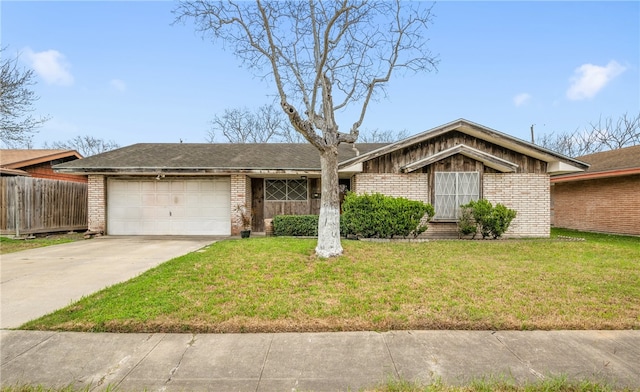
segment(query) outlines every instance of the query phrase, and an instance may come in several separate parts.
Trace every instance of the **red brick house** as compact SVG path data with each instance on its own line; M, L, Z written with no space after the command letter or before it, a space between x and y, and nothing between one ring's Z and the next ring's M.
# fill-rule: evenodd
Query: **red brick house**
M73 150L47 149L0 149L0 175L5 176L26 176L31 177L87 183L87 177L54 172L52 168L54 165L79 159L83 157L77 152Z
M554 176L551 177L552 223L555 227L597 232L640 236L640 145L587 155L577 158L591 165L585 172Z
M89 179L89 229L113 235L228 235L240 232L237 206L246 206L252 212L252 230L264 231L264 220L280 214L318 214L320 203L320 161L318 151L309 144L180 144L137 144L56 166L57 173L87 175ZM570 173L585 170L589 165L462 118L391 144L359 143L339 146L339 183L341 189L364 193L378 192L393 196L401 196L434 204L436 215L426 234L430 236L457 236L456 226L458 206L473 199L484 198L516 210L518 215L504 237L548 237L550 229L549 212L549 180L551 174Z

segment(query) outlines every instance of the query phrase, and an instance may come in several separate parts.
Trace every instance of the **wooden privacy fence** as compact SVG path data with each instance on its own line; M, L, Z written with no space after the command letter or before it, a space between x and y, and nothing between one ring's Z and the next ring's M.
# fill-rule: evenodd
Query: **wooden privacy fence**
M0 234L10 234L17 235L50 232L83 230L87 229L88 192L86 183L82 183L25 177L0 177L0 204L1 208L0 221Z

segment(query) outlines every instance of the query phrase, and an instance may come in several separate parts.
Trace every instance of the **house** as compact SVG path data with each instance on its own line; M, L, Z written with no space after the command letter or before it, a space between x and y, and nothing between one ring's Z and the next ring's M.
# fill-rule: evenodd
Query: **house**
M76 161L57 165L54 171L64 174L88 175L89 181L89 229L113 235L226 235L239 233L236 206L251 206L253 231L264 231L264 220L279 214L318 214L320 202L320 160L318 151L309 144L137 144ZM342 192L349 190L361 193L377 192L433 203L437 213L427 233L438 236L456 236L457 207L472 199L485 198L517 210L518 214L505 236L518 237L547 237L549 233L549 178L551 174L570 173L585 170L588 165L467 120L460 119L391 144L371 144L339 145L339 184Z
M74 150L48 149L1 149L0 154L0 212L0 235L18 235L77 230L85 230L87 226L87 177L55 172L52 167L57 164L79 160L83 157Z
M577 158L591 165L585 172L553 176L551 180L552 224L557 227L588 231L640 236L640 145L591 154Z
M72 175L61 173L56 173L52 168L54 165L75 160L82 159L82 156L77 152L73 150L51 149L0 149L0 176L24 176L86 183L88 179L84 176Z

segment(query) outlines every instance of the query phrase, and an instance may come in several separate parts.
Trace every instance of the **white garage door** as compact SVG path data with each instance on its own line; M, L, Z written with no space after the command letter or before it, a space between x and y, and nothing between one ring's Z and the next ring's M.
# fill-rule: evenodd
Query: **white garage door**
M156 181L155 177L147 180L131 180L109 179L107 186L107 233L111 235L230 235L230 177L217 177L205 179L170 179L164 178Z

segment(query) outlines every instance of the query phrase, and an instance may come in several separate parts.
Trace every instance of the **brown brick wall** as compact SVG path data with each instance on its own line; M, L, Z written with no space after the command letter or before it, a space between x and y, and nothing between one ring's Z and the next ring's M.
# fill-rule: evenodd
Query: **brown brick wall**
M640 235L640 175L632 175L600 179L556 183L551 186L553 202L554 226L578 230L631 235Z
M57 173L53 171L52 167L50 162L46 162L40 164L27 167L22 169L30 174L33 178L41 178L66 181L88 183L87 176L80 175L76 175Z

